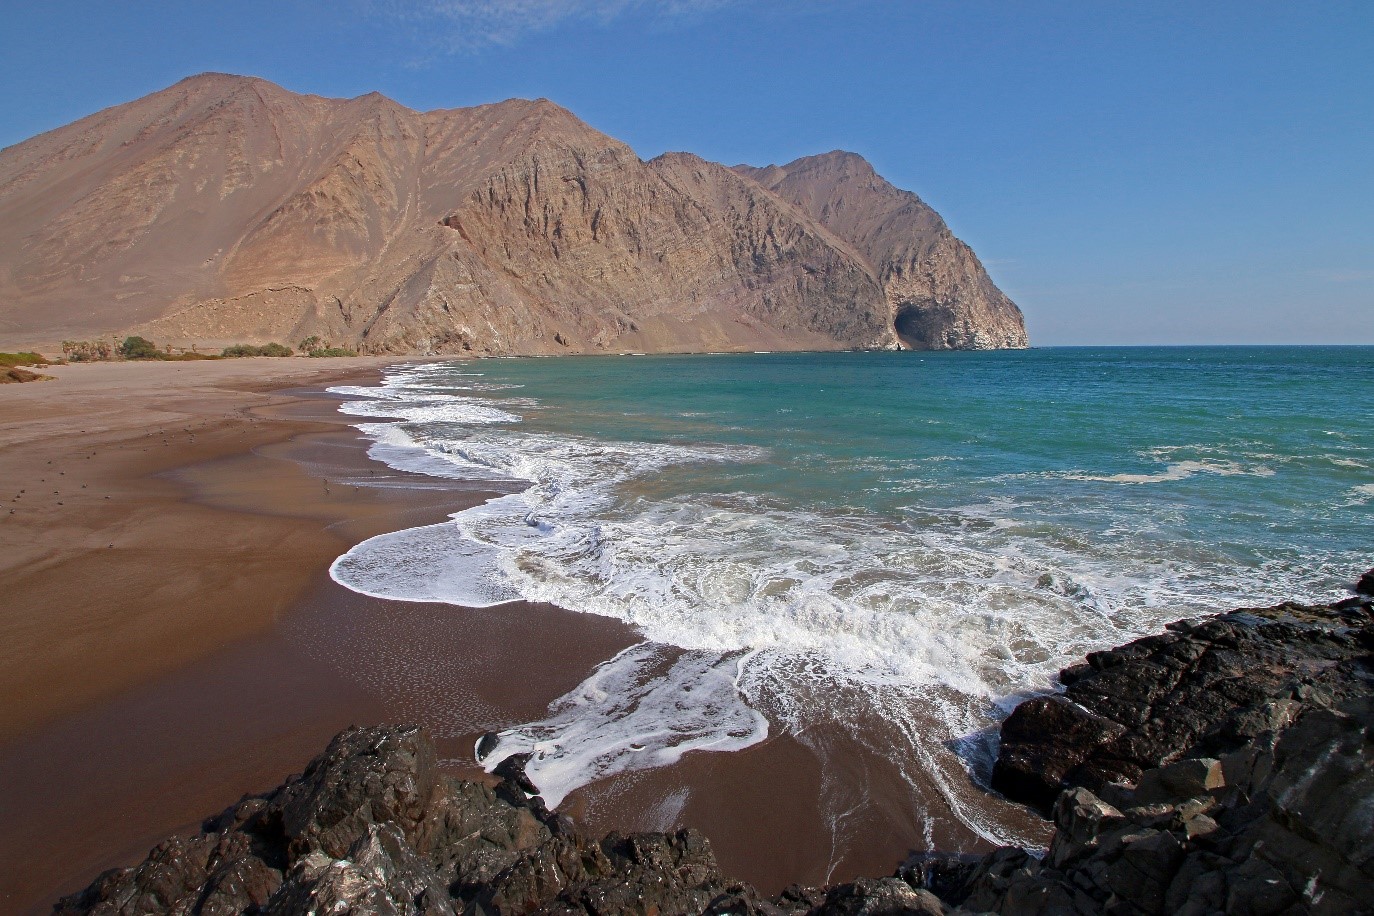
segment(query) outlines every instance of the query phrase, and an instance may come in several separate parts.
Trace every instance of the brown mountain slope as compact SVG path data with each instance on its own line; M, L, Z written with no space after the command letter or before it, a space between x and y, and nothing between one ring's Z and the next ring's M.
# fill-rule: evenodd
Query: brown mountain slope
M787 165L756 168L741 165L734 168L801 209L835 234L856 247L882 286L898 336L904 345L920 349L967 349L1018 348L1028 346L1022 315L1014 303L995 286L970 248L951 234L941 217L915 194L895 187L877 175L867 160L853 153L839 151L795 160Z
M976 259L917 198L886 185L857 157L840 169L802 168L833 156L763 170L731 169L682 153L647 161L550 102L517 100L465 109L413 112L375 93L346 101L299 95L258 79L206 73L0 151L0 339L28 342L135 332L172 343L295 340L311 335L372 352L493 353L891 347L902 341L921 346L1024 346L1019 312L987 279ZM908 333L914 309L923 315L920 334Z

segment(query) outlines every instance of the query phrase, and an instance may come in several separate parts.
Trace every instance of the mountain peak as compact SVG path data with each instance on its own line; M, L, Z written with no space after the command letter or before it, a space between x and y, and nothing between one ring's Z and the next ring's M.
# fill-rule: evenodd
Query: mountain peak
M860 154L850 151L838 149L828 152L800 157L783 167L789 169L808 167L822 167L858 170L873 172L873 168L866 158Z
M343 100L294 93L256 77L210 72L0 151L0 330L19 345L133 332L175 345L298 340L311 335L368 352L485 353L1015 346L1025 344L1018 311L993 287L975 258L914 195L886 184L859 155L839 150L764 169L727 168L689 153L668 153L649 163L546 97L416 113L376 91Z

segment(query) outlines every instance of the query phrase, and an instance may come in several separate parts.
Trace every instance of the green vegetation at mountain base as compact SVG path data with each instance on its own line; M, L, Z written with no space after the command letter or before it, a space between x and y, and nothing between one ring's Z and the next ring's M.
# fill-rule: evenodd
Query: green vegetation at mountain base
M237 344L224 348L221 356L234 358L243 357L287 357L293 355L293 350L279 343L274 342L264 345Z
M37 366L48 365L49 361L43 355L30 351L23 351L15 353L0 352L0 368L6 368L26 366Z

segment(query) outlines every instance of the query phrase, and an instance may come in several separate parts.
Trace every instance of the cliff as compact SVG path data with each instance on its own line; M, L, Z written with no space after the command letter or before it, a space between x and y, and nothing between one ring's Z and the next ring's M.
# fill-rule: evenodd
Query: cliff
M735 168L812 217L859 252L870 273L881 285L895 332L902 345L914 349L987 349L1027 347L1028 342L1022 316L1017 306L994 285L972 250L952 234L939 215L912 192L898 189L879 176L867 161L853 153L839 151L800 159L783 166Z
M332 344L378 353L547 353L755 349L980 348L1027 345L1020 312L991 282L975 257L918 198L883 182L857 155L833 154L769 169L727 168L684 153L647 161L551 102L515 100L472 108L415 112L375 93L346 101L296 94L260 79L206 73L0 151L0 337L28 341L134 333L169 342L296 341L315 334Z

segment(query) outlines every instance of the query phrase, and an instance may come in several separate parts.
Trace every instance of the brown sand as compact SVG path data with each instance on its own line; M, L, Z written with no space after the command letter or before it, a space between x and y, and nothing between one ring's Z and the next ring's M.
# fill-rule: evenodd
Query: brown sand
M624 626L546 607L516 605L489 612L379 601L344 590L327 578L327 564L350 545L377 533L437 521L492 494L492 484L473 486L393 472L365 458L365 444L317 389L324 383L374 380L385 359L316 360L77 365L54 368L57 378L0 401L0 476L11 488L0 521L0 569L5 595L0 616L0 912L46 912L58 895L79 889L104 868L135 862L162 836L194 825L244 793L269 789L319 751L333 734L352 722L420 721L434 729L445 752L468 760L456 769L472 775L469 731L539 717L552 699L578 684L595 665L636 640Z
M471 749L481 731L544 717L549 702L579 683L597 663L638 640L629 627L545 605L515 604L485 610L383 601L352 593L327 578L326 565L348 546L377 533L437 521L492 494L493 487L397 473L367 459L364 444L318 387L344 378L375 379L380 360L256 360L56 367L57 382L8 387L0 398L0 478L13 488L0 515L4 596L0 619L0 911L40 913L108 867L135 862L166 833L187 830L243 793L268 789L299 768L346 724L409 721L430 727L454 773L476 775ZM593 830L699 827L711 838L725 872L765 889L885 873L921 842L910 788L862 750L833 741L824 766L838 768L865 794L839 850L817 805L823 764L813 748L781 734L741 753L688 755L675 767L613 779L573 794L566 808Z
M163 476L167 470L249 450L303 432L307 426L260 422L250 411L277 400L261 390L374 369L383 363L376 358L333 362L323 369L319 361L290 359L181 363L113 363L53 367L54 381L7 387L0 399L0 579L5 585L0 613L0 738L8 738L101 697L173 670L235 640L270 627L337 550L339 539L320 536L318 524L280 516L241 517L226 525L223 513L185 499L185 489Z

